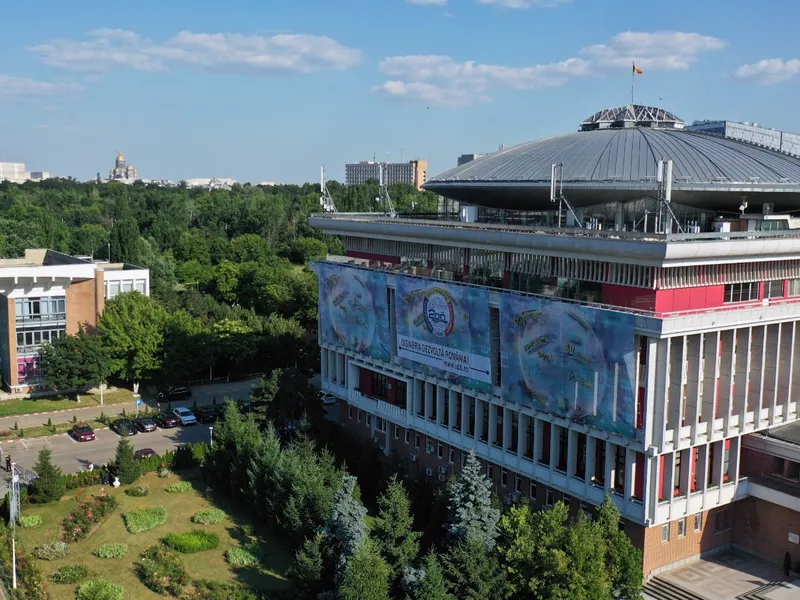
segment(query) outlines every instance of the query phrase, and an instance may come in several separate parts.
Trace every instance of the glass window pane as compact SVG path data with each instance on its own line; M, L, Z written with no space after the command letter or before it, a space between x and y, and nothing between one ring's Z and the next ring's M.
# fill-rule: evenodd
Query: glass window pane
M122 292L129 292L133 291L133 281L131 280L124 280L122 283Z
M145 281L143 280L137 280L135 284L135 290L140 293L143 294L145 293Z

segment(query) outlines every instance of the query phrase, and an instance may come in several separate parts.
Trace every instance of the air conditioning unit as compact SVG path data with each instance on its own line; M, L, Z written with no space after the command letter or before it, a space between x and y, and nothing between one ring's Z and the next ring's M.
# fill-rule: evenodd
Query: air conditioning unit
M513 503L512 496L511 494L505 494L504 497L504 504L506 505L510 505Z
M427 469L426 467L426 476L430 477L433 475L433 471L432 468L428 467Z
M431 442L427 442L426 445L426 453L431 454L435 451L434 444Z
M439 473L442 474L446 474L447 472L447 467L445 466L439 466L438 469Z
M372 438L372 442L376 444L379 443L379 439L378 436L373 436Z
M440 474L438 475L438 479L441 483L442 482L446 481L446 477L444 474Z
M416 462L418 458L418 455L415 453L410 455L410 459L412 462Z

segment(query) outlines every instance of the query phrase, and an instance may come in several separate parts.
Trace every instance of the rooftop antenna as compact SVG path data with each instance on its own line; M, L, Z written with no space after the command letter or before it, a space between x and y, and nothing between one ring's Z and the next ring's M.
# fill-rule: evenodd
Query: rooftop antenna
M658 224L660 230L661 228L663 213L666 213L666 223L663 229L663 233L671 233L673 220L675 223L679 232L683 234L683 230L671 207L671 197L673 178L673 160L663 159L658 161L657 181L659 185L659 201Z
M551 173L551 181L550 200L552 204L558 203L558 227L561 227L562 208L565 204L580 229L584 227L582 220L578 216L567 199L563 194L562 177L563 166L561 162L552 164Z
M385 213L392 218L396 218L397 214L394 208L392 201L388 192L388 187L384 173L385 163L381 163L379 173L380 196L375 200L379 202L383 202Z
M321 194L319 201L324 212L337 213L338 211L327 187L325 166L321 166L320 184Z

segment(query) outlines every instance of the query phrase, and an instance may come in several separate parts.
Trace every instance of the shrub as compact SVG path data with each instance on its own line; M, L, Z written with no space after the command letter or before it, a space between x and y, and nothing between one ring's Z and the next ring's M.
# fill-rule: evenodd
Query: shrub
M184 493L192 489L191 483L186 481L182 481L171 484L165 489L169 493Z
M173 475L172 471L165 467L163 467L159 469L158 473L158 477L161 478L167 478Z
M57 501L64 495L66 488L64 476L60 468L59 468L52 463L52 454L51 450L45 448L39 452L37 461L34 466L34 470L38 475L31 485L29 490L31 502L42 504Z
M225 556L227 562L233 566L243 567L258 564L258 557L247 549L239 547L235 547L226 551Z
M76 596L77 600L122 600L124 596L124 589L122 586L115 584L103 579L94 579L86 582L78 588Z
M150 490L148 486L144 485L138 485L134 487L128 489L124 492L131 497L144 497L148 495Z
M128 512L123 515L126 527L130 533L135 534L151 530L161 525L166 522L167 512L163 506L156 506Z
M77 583L88 577L89 571L85 566L77 565L67 565L60 568L51 574L50 578L54 583L61 584L72 584Z
M27 529L34 528L39 526L43 523L42 518L38 515L30 515L26 516L20 516L18 520L20 526Z
M49 561L56 560L66 557L70 552L70 547L68 543L59 540L55 540L44 544L34 549L33 553L36 558Z
M257 596L242 585L214 581L200 580L195 580L193 583L193 591L188 593L183 596L184 600L257 600Z
M136 563L135 568L136 573L142 583L151 590L160 594L168 593L177 597L181 595L183 587L187 585L189 580L187 571L176 554L164 546L153 546L142 553Z
M95 496L88 502L83 503L76 509L69 514L65 518L62 522L62 533L65 540L71 542L79 541L87 537L90 532L92 525L101 521L116 508L118 504L115 498L111 496Z
M191 521L197 524L209 525L218 523L224 520L227 516L225 512L220 509L214 508L210 508L201 510L193 515Z
M126 485L131 484L138 480L141 474L140 466L134 455L134 451L130 441L126 438L122 438L119 442L116 451L113 470L115 474L119 479L121 483Z
M128 548L127 544L115 543L105 544L96 549L93 553L96 557L107 559L117 559L125 557L128 552Z
M220 543L219 538L217 534L200 530L195 530L185 533L174 533L167 535L164 539L164 543L169 547L178 552L185 554L189 554L218 548Z
M74 474L68 474L64 476L67 491L94 485L99 485L102 481L105 471L104 469L94 469L92 472L85 471Z

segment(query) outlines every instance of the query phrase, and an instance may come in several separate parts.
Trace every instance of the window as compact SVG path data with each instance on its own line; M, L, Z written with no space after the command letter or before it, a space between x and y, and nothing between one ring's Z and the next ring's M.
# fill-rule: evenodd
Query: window
M661 539L662 543L666 543L669 542L670 536L670 525L671 524L667 523L663 525L662 524L661 535Z
M145 284L146 286L145 280L136 280L135 283L135 291L136 291L144 295L145 293Z
M500 481L501 486L503 487L507 487L508 479L508 474L506 470L507 469L501 468Z
M487 477L491 480L493 481L493 465L491 464L487 464Z
M407 399L408 391L407 393L408 386L406 381L402 380L394 380L395 392L395 400L394 404L399 407L405 409L406 407Z
M371 415L370 413L366 413L366 426L369 427L371 426Z
M552 490L548 489L547 491L546 489L545 505L549 507L554 505L554 495Z
M702 528L702 513L697 513L699 514L694 515L694 531L696 532L700 532Z
M679 538L685 537L686 533L686 518L684 517L678 521L678 534Z
M469 437L474 437L475 431L475 419L476 401L473 397L472 399L466 399L469 404L469 417L467 427L467 432L466 432Z
M679 451L675 453L674 467L673 474L673 487L676 495L678 495L682 492L680 491L681 479L681 458L683 452Z
M357 412L357 421L360 423L362 420L362 411L359 409Z
M800 279L790 279L789 282L789 296L800 296Z
M456 461L454 461L455 454L455 450L451 447L448 452L448 461L451 465L452 464Z
M28 298L20 298L15 300L15 314L17 323L24 323L34 321L62 321L66 319L65 301L65 297Z
M537 495L537 486L535 482L531 481L529 485L529 497L534 500L536 499Z
M586 452L587 436L583 433L577 433L577 452L575 470L574 476L580 479L584 479L586 470Z
M395 439L399 439L400 435L400 430L399 426L395 425L394 428L394 437Z
M442 459L443 457L443 452L444 448L442 443L440 441L437 446L437 458Z
M414 444L415 448L420 448L421 438L420 439L420 434L415 434L415 440Z
M125 293L129 293L133 291L133 280L123 280L122 283L122 292Z
M569 507L572 501L572 499L569 495L565 494L562 494L562 501Z
M490 307L489 311L490 349L492 370L492 382L494 386L500 386L502 379L502 370L500 346L500 319L499 308L494 307Z
M780 298L784 296L784 280L777 280L765 282L764 291L764 298Z
M409 430L405 430L404 433L404 442L405 444L409 444L410 440L410 432Z
M625 477L626 455L626 449L622 446L617 446L616 449L615 459L614 484L614 490L620 493L624 493Z
M352 405L348 405L348 418L352 420L353 416L354 409Z
M376 428L377 430L385 433L387 429L387 423L385 419L378 417L376 417Z
M584 502L580 502L580 509L589 521L593 520L594 516L592 506Z
M515 411L511 411L511 440L510 444L507 448L507 451L516 454L518 445L519 421L519 414Z
M724 292L724 303L730 303L754 301L759 299L759 282L750 282L748 283L738 283L725 285Z
M107 299L111 299L119 295L120 291L120 281L109 281L107 287Z
M569 431L565 428L556 426L559 433L558 461L556 467L557 471L566 472L567 468Z
M455 404L456 408L455 417L455 421L452 428L456 431L461 431L462 423L462 405L463 397L461 393L456 393L456 402Z
M462 452L461 455L461 467L462 469L466 466L468 455L466 452Z
M520 493L521 493L522 483L522 479L519 475L515 475L515 479L514 488L515 492Z
M386 399L388 396L388 389L389 379L385 374L376 372L371 372L372 378L372 391L370 395L377 398Z

